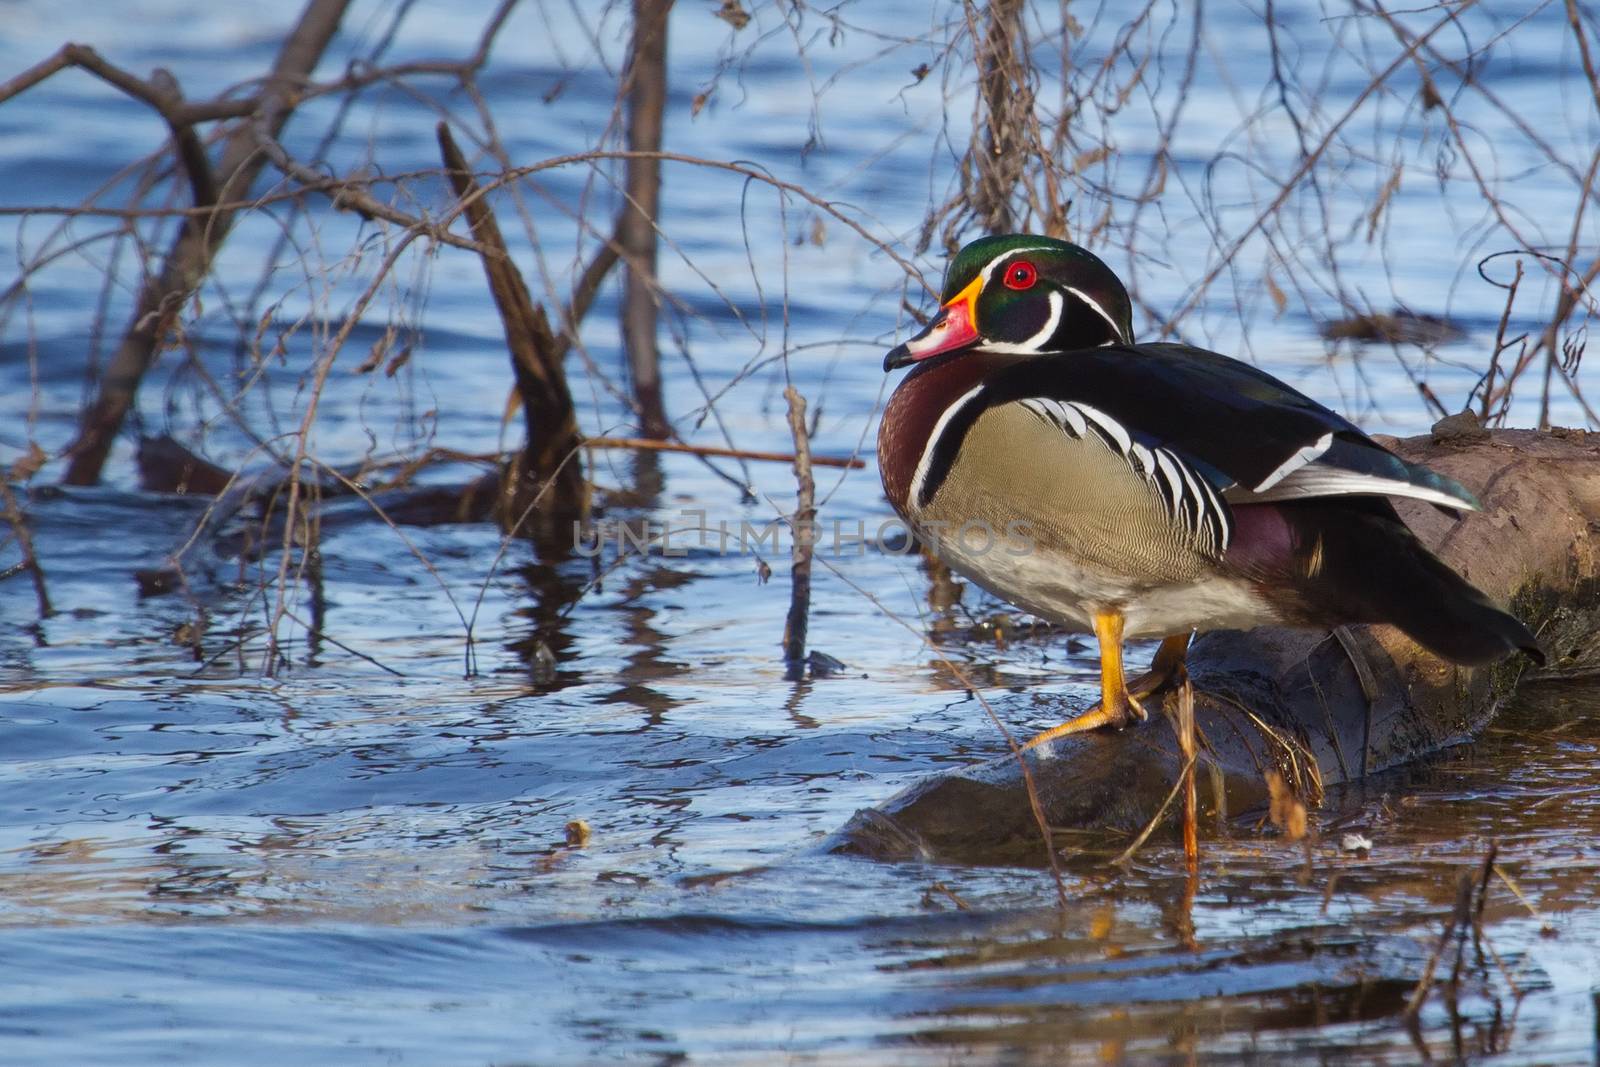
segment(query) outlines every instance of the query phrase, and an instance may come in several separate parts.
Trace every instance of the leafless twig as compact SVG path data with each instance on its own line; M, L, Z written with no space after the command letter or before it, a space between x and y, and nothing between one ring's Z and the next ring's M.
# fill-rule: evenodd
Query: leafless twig
M795 445L794 469L797 483L797 503L793 521L791 598L783 638L784 657L790 677L796 679L804 675L816 519L815 492L809 437L805 419L806 401L792 384L785 388L789 424Z

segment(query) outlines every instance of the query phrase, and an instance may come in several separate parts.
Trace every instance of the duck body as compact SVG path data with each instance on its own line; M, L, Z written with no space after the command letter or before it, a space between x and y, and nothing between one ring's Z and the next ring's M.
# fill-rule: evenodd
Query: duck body
M1122 609L1127 637L1164 636L1197 627L1243 627L1279 620L1273 609L1245 580L1219 570L1215 513L1197 529L1174 521L1167 496L1136 475L1115 441L1051 393L1026 356L978 352L919 366L892 396L879 433L879 462L890 503L949 567L1009 602L1059 624L1088 632L1096 610ZM932 427L962 397L968 398L935 436ZM1005 399L1021 390L1027 398Z
M887 405L878 436L879 467L890 504L951 569L1016 605L1069 628L1096 632L1102 651L1102 703L1058 731L1129 722L1144 715L1120 677L1122 637L1163 636L1155 684L1175 680L1191 630L1277 624L1326 627L1355 623L1392 623L1444 659L1469 665L1497 660L1520 648L1538 657L1533 635L1417 543L1386 497L1412 497L1455 513L1477 507L1473 496L1454 481L1395 456L1342 417L1255 367L1191 345L1131 343L1130 307L1121 283L1097 257L1065 242L1025 234L981 239L962 250L950 267L940 312L925 330L888 354L885 369L914 365Z

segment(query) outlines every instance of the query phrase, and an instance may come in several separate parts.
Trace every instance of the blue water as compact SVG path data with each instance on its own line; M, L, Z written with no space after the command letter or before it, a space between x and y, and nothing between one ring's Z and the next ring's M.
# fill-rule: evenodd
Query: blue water
M930 608L924 571L890 551L825 551L813 598L811 645L846 664L836 676L788 683L777 653L789 591L783 550L549 563L486 524L388 528L348 498L322 509L320 606L309 580L287 582L280 669L264 671L280 555L240 553L256 513L221 516L191 543L208 503L139 489L132 432L119 442L101 488L56 489L92 365L106 358L131 309L137 248L98 240L118 219L0 216L16 293L0 306L0 465L41 447L50 462L20 489L57 613L41 620L25 576L0 586L0 1063L911 1063L1189 1060L1249 1055L1406 1063L1421 1055L1529 1063L1589 1062L1594 1056L1600 753L1591 688L1529 693L1496 733L1415 773L1332 798L1308 882L1302 854L1245 821L1208 851L1188 919L1172 841L1160 832L1127 872L1084 856L1069 864L1065 907L1046 873L863 863L818 851L853 812L940 768L1003 753L1001 734L923 641L933 627L1015 733L1047 725L1089 697L1095 662L1060 638L1022 637L998 647L974 625L1003 608L968 589L958 609ZM1564 253L1598 123L1563 10L1470 11L1432 40L1449 57L1489 43L1469 84L1429 66L1516 235L1501 226L1410 63L1329 140L1317 191L1304 192L1203 291L1195 290L1301 159L1254 7L1207 7L1186 92L1191 17L1159 9L1117 53L1122 14L1111 7L1032 12L1038 34L1069 41L1070 72L1099 71L1062 154L1070 161L1105 140L1116 150L1073 179L1071 221L1162 315L1193 300L1180 334L1249 357L1377 431L1419 433L1433 421L1412 378L1457 408L1482 372L1504 301L1473 265L1518 240ZM878 0L822 10L765 7L738 33L701 3L674 12L666 146L687 155L749 162L802 186L916 263L915 279L826 210L721 171L667 163L661 223L667 406L685 440L786 451L785 381L807 394L819 455L866 454L866 470L818 473L823 522L874 530L888 515L869 456L886 382L880 359L937 285L944 252L913 250L925 213L950 194L974 99L968 65L936 66L960 27L960 9ZM309 199L309 222L283 201L243 218L141 398L136 431L172 434L226 466L257 470L289 451L310 397L304 375L375 273L395 234ZM318 404L312 453L337 466L436 446L481 453L515 442L503 335L472 257L419 244L407 252L340 354ZM80 40L136 73L165 66L193 99L222 91L268 67L293 10L176 0L71 5L15 0L4 7L0 78ZM622 10L550 0L518 6L479 81L509 155L521 165L592 148L608 129L627 26ZM0 106L0 207L124 206L166 130L149 110L70 70ZM788 466L600 452L590 473L620 519L764 525L794 505ZM1276 5L1291 105L1314 149L1397 50L1387 24L1299 0ZM546 169L494 203L534 294L560 293L617 208L612 164ZM363 93L325 152L332 167L401 175L437 167L433 122L448 112L467 151L480 153L473 102L444 79L422 77ZM1485 916L1501 965L1468 958L1454 1004L1436 994L1410 1036L1399 1017L1450 908L1456 871L1475 868L1490 838L1526 903L1497 881ZM382 62L461 57L473 49L489 6L357 3L318 77L373 54L402 15ZM614 284L597 301L570 369L585 431L627 433ZM1330 345L1317 329L1346 306L1449 315L1464 334L1435 348ZM1531 259L1509 334L1540 328L1555 291ZM337 116L334 100L311 101L283 137L308 160ZM1166 183L1145 207L1132 204L1181 94ZM390 327L413 354L395 375L353 373ZM181 559L188 593L145 596L135 575ZM1061 59L1039 55L1041 116L1058 115ZM444 210L439 184L408 183L405 211ZM1512 405L1513 425L1539 417L1538 367ZM1551 420L1582 426L1585 412L1557 381ZM457 484L478 469L459 462L426 470L423 482ZM1370 858L1339 852L1345 827L1375 838ZM1578 269L1595 253L1593 214L1584 214ZM1430 8L1398 17L1412 33L1440 18ZM203 616L200 654L179 638ZM1372 224L1396 165L1404 176Z

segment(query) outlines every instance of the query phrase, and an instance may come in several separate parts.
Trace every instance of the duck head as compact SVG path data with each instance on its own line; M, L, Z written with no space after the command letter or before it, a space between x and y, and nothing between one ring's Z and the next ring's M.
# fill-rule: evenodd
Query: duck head
M885 371L942 354L979 346L987 351L1027 354L1064 351L1132 342L1131 306L1125 287L1105 263L1087 250L1063 240L1028 234L1008 234L982 238L964 246L948 266L939 311L923 330L885 355Z

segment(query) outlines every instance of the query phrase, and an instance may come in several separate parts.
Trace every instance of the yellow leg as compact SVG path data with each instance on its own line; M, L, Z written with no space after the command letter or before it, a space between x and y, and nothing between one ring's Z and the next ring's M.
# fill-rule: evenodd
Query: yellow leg
M1132 688L1126 684L1122 665L1121 648L1124 620L1119 612L1096 612L1092 619L1101 657L1101 700L1083 713L1030 739L1022 748L1027 749L1060 737L1105 726L1120 728L1145 719L1147 715L1136 698L1150 695L1182 679L1189 634L1173 635L1163 640L1149 671L1134 681Z
M1149 670L1131 682L1128 687L1129 693L1136 698L1143 698L1178 686L1183 682L1186 672L1186 654L1191 634L1187 632L1164 637L1153 659Z

